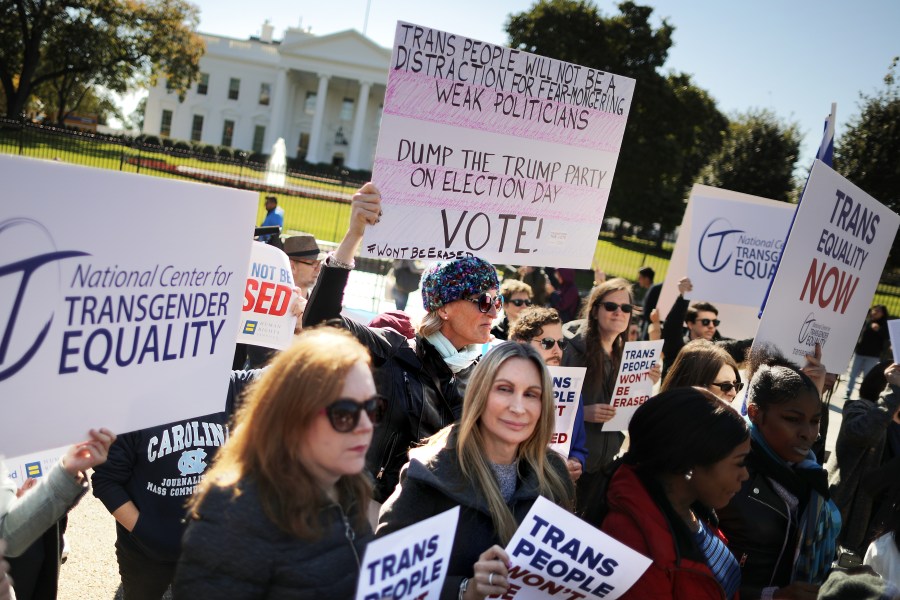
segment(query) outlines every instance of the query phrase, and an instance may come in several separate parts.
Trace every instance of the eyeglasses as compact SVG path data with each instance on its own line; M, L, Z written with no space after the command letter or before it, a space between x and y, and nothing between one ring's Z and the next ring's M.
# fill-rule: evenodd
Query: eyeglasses
M543 338L539 340L535 339L534 341L539 343L541 347L545 350L549 350L553 349L554 345L559 345L560 350L564 350L568 343L568 340L565 339Z
M489 313L492 307L498 311L503 307L503 296L498 294L499 295L493 297L486 293L483 293L475 298L464 298L464 300L477 304L478 310L482 313Z
M631 313L633 309L633 305L627 303L619 304L612 302L602 302L600 303L606 311L610 312L614 312L618 309L621 309L622 312L627 314Z
M720 323L720 320L716 319L711 319L705 318L695 320L701 324L705 327L710 325L711 324L717 327Z
M293 262L298 262L307 266L315 267L319 266L322 262L321 260L315 260L311 261L295 259L291 259L295 261Z
M517 307L527 306L528 307L532 306L533 302L528 299L513 299L508 301L508 303L512 304Z
M374 426L380 423L385 411L386 402L385 398L379 395L375 395L363 402L359 402L351 399L341 398L326 407L320 411L327 415L331 425L336 432L345 433L353 431L359 424L361 414L364 410Z
M733 388L736 393L741 391L744 386L743 382L734 381L732 382L720 382L722 383L714 382L710 384L710 385L719 387L723 393L729 393Z

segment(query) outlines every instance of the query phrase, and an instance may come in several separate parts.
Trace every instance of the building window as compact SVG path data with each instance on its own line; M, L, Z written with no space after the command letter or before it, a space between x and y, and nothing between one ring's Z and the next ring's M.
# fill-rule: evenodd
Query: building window
M351 98L344 98L342 102L340 116L340 121L349 121L353 118L353 114L354 100Z
M204 119L203 115L194 115L193 117L191 133L191 141L200 141L201 139Z
M375 127L376 129L380 129L382 119L383 109L383 105L379 105L378 108L375 123Z
M171 126L173 114L172 110L163 110L160 128L160 135L168 138L171 134Z
M252 144L252 148L253 152L258 153L262 153L263 145L265 136L265 132L266 128L262 125L256 125L254 131L254 135Z
M310 137L310 133L301 133L299 138L297 152L297 156L305 158L308 152Z
M304 110L307 115L314 115L315 113L317 97L317 92L307 92L305 101L304 106Z
M224 122L221 145L229 147L232 146L232 142L235 122L232 120L225 120Z
M262 105L266 105L266 106L270 104L270 98L271 88L270 84L266 83L261 83L260 87L259 98L259 104Z
M172 79L167 77L166 80L165 86L167 93L171 92L175 89L174 86Z
M209 77L209 73L200 73L200 79L198 83L197 92L198 95L207 95L208 91Z
M240 80L239 78L230 78L229 85L228 95L228 99L233 100L237 100L239 96Z

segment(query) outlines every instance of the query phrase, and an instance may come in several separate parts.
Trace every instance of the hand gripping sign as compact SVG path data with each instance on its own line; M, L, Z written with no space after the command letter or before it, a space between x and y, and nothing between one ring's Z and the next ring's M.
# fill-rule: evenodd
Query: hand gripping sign
M436 599L440 597L454 540L460 510L458 506L369 543L365 552L355 599L360 600L406 599L411 600Z
M662 340L650 341L627 342L624 347L623 356L615 382L614 393L609 404L617 409L614 417L604 424L603 431L626 431L631 419L638 407L649 399L653 392L654 384L649 375L650 370L654 364L661 364Z
M569 512L543 497L539 497L506 547L512 563L509 573L510 586L503 599L525 600L603 598L607 600L614 600L626 592L651 564L651 560L604 533L592 527Z

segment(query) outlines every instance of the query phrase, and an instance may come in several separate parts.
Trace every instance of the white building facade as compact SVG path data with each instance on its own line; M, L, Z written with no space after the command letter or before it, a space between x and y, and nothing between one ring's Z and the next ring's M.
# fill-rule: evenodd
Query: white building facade
M272 40L272 27L266 22L259 38L240 40L203 34L207 50L200 62L201 80L192 85L183 102L167 88L163 78L150 91L145 110L144 133L231 147L254 152L270 153L277 138L284 138L288 156L305 158L306 162L341 164L354 169L372 170L391 53L356 31L350 30L323 36L315 36L305 30L289 28L280 42Z

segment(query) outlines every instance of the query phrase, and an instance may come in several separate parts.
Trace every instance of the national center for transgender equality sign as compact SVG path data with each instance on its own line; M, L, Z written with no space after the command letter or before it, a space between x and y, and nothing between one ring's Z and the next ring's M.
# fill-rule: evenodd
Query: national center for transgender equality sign
M450 259L475 255L496 263L582 268L589 267L604 214L634 90L633 79L400 21L397 28L372 178L382 194L384 213L380 223L367 229L362 252L368 256L429 260Z

